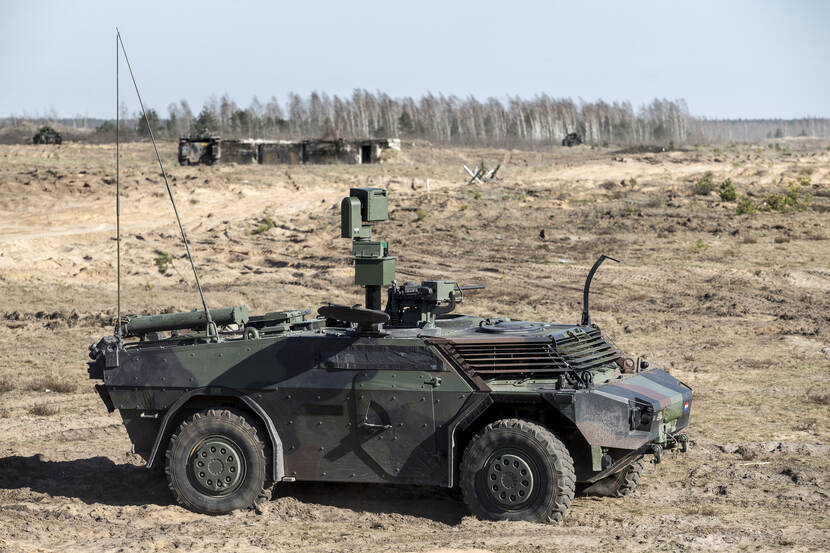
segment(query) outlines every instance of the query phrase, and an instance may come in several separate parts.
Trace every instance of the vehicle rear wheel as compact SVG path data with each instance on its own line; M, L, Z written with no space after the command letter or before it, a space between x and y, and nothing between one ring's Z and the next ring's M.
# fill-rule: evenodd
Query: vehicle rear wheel
M225 514L237 509L251 507L264 491L267 474L267 463L264 440L255 424L251 424L243 414L228 410L206 410L194 414L183 422L171 437L166 454L166 472L169 486L179 503L188 509L207 514Z
M544 427L536 423L519 419L503 419L487 425L471 440L465 451L461 467L461 486L465 501L477 517L495 520L522 520L538 522L560 522L574 498L575 478L572 458L563 443Z

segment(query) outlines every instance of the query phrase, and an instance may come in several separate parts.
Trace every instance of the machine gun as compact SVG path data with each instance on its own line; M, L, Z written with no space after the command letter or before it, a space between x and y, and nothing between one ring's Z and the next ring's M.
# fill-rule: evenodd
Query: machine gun
M464 291L470 290L485 289L484 285L461 286L455 281L424 281L419 285L413 282L408 282L399 286L395 284L388 289L388 299L385 312L390 316L390 326L409 327L417 327L434 326L436 317L449 313L455 309L456 305L463 302Z

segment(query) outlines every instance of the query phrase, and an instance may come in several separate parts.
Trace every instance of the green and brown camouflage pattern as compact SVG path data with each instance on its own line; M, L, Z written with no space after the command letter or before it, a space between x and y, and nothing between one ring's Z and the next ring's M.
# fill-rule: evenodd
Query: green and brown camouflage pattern
M112 336L91 348L90 377L104 381L97 389L110 409L119 409L135 449L151 467L159 463L171 432L189 411L209 406L231 405L249 411L269 433L275 479L368 482L394 482L453 486L459 458L469 434L507 412L544 422L570 446L580 481L591 482L611 473L655 446L671 447L673 437L688 424L692 391L662 370L652 368L624 374L621 352L594 326L525 323L453 317L431 329L394 329L375 335L344 327L325 327L321 320L287 322L271 335L257 316L250 319L262 332L246 332L244 324L233 337L217 339L194 333L124 345ZM641 425L642 413L649 413L650 420ZM602 456L612 459L603 466Z
M372 240L373 225L388 218L388 191L377 188L353 188L341 204L341 237L352 239L356 282L365 286L366 307L334 305L321 306L318 319L305 320L306 311L285 311L250 317L246 307L179 313L121 319L115 336L106 337L90 347L89 377L104 382L96 387L109 410L119 409L135 449L151 467L158 465L171 434L187 416L202 409L233 408L242 411L267 434L274 479L455 485L460 455L473 435L490 423L507 418L531 420L552 431L573 457L576 480L589 485L623 469L647 452L659 459L664 448L685 447L687 437L679 433L688 423L692 390L667 373L627 356L589 319L588 298L591 278L607 256L600 256L585 279L581 325L490 319L450 314L463 300L465 290L481 288L444 280L398 284L394 278L394 259L386 242ZM381 290L389 283L386 309L381 311Z

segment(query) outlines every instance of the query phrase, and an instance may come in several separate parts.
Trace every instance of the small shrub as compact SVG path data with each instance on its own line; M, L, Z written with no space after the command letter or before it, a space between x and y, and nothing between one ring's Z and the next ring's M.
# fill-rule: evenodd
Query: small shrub
M0 418L9 418L11 415L11 411L7 408L0 408Z
M2 377L0 380L0 393L5 393L14 390L15 387L10 378L6 377Z
M785 192L781 193L768 194L764 199L762 203L763 210L784 211L792 209L799 209L804 207L808 199L802 196L800 186L796 184L792 184Z
M709 250L710 246L703 241L703 240L699 238L696 243L695 246L696 250L701 253L705 252Z
M692 190L693 194L704 196L709 194L717 187L713 181L713 176L711 171L707 171L703 176L696 180Z
M652 208L656 208L663 207L665 203L663 196L659 194L651 194L648 198L646 205Z
M727 178L720 186L718 191L720 197L722 201L729 202L735 201L738 197L731 179Z
M157 251L158 255L154 258L154 262L158 270L162 275L166 274L170 266L173 262L172 256L168 253L163 251Z
M424 221L429 215L428 212L420 209L416 211L416 217L415 221L418 222Z
M787 236L776 236L774 239L774 243L779 244L785 243L789 243L791 239Z
M59 413L60 409L56 406L45 404L38 404L30 408L28 412L32 415L37 416L51 416Z
M459 207L460 211L464 211L468 209L468 205L466 204L464 204Z
M637 181L634 177L630 178L628 182L629 186L634 187L637 185Z
M524 201L526 198L525 194L521 193L516 193L514 194L504 194L501 199L504 201L515 200Z
M265 214L258 223L258 226L250 232L254 235L258 235L268 231L276 226L273 220L269 215Z
M740 195L737 199L736 213L740 215L745 214L753 214L757 212L757 206L751 199L744 195Z

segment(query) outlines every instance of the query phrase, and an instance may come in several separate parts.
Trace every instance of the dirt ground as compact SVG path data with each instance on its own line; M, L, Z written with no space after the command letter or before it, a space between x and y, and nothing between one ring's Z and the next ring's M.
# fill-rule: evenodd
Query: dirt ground
M86 346L110 331L115 304L114 146L0 146L0 550L5 551L401 551L817 551L830 549L830 148L826 140L792 139L768 144L689 148L685 151L657 152L581 147L544 152L438 148L405 142L402 151L384 164L368 166L249 166L181 167L175 164L175 144L161 146L210 306L248 305L253 313L361 301L361 290L353 285L349 242L339 238L339 201L353 185L389 187L392 219L376 228L398 259L398 280L441 278L488 286L467 296L462 312L534 320L578 321L584 276L599 252L623 261L603 265L593 285L592 317L627 352L640 355L694 387L690 453L667 455L662 464L649 466L637 492L624 499L577 497L561 526L475 520L453 492L423 488L295 483L278 485L273 498L255 510L214 517L195 514L173 504L162 475L143 469L116 414L108 414L86 375ZM122 157L123 310L129 314L190 309L200 306L150 144L127 144ZM755 204L799 181L801 207L737 215L735 201L721 201L716 187L727 178ZM500 182L468 185L462 166L483 162L492 167L501 161ZM173 263L162 276L154 259L169 252ZM254 234L266 215L274 227ZM716 190L704 193L707 170Z

